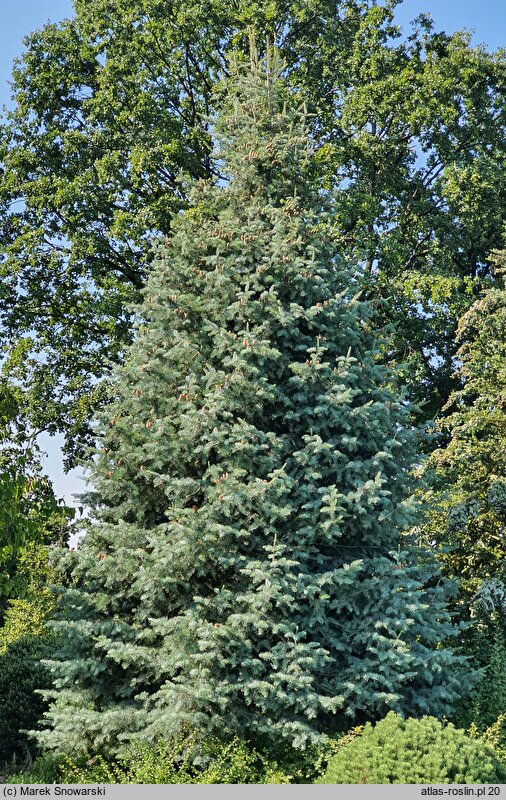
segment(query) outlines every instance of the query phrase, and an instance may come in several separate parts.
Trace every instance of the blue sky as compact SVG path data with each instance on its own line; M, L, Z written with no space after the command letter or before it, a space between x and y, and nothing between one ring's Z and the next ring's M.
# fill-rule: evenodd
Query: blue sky
M489 49L494 50L506 46L506 3L502 0L456 0L405 0L397 9L397 22L403 26L407 24L421 13L426 12L430 13L438 30L444 30L449 33L464 28L469 30L474 29L473 42L486 44Z
M13 59L21 53L23 48L22 40L29 33L40 28L47 22L57 22L64 18L73 16L73 3L69 0L0 0L0 107L6 103L10 94L8 85Z
M397 17L399 24L406 25L421 12L430 12L437 28L448 32L462 28L475 29L474 41L484 43L493 50L506 45L506 3L502 0L431 0L404 0L398 8ZM2 0L0 14L0 105L4 104L9 98L8 82L12 61L22 50L22 40L25 35L39 28L47 21L55 22L73 15L73 7L72 0L17 0L13 2Z
M464 28L474 29L473 43L483 43L493 50L506 46L506 0L420 0L405 0L397 9L396 20L404 27L421 12L431 13L437 29L449 32ZM8 103L10 94L8 84L13 59L23 51L22 38L48 22L57 22L64 18L73 16L73 6L71 0L0 0L0 107ZM47 453L45 468L54 483L57 494L66 498L67 502L71 502L73 494L83 491L84 484L78 470L64 476L58 438L43 437L41 443Z

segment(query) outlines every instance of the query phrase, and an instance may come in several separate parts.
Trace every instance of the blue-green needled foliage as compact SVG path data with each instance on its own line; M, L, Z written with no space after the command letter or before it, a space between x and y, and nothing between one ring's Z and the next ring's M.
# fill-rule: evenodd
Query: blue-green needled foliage
M388 389L392 376L376 359L378 345L370 329L371 307L355 298L354 269L337 254L324 194L313 180L313 158L303 110L294 110L274 52L266 62L234 67L223 92L221 113L214 127L224 179L218 187L204 180L194 186L191 209L180 215L152 270L140 309L138 333L114 381L114 394L100 425L101 452L94 470L96 517L80 551L68 555L72 587L63 593L58 626L63 644L52 665L57 684L43 741L52 748L79 753L89 749L119 753L132 739L156 740L189 728L203 735L239 735L260 742L284 742L299 747L365 718L381 718L390 708L404 714L445 713L465 682L465 661L438 644L457 632L444 608L446 589L428 556L413 549L405 532L415 517L409 498L414 446L405 404Z

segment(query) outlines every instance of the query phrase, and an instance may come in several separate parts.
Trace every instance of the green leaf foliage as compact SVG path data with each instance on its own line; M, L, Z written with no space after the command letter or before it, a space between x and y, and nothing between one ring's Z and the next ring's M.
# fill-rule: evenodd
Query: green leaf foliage
M480 733L497 721L498 716L505 713L506 707L506 641L504 625L504 615L495 614L489 615L481 614L473 619L471 624L460 642L461 651L465 653L475 667L482 670L482 677L470 693L466 693L456 705L452 719L459 727L468 728L472 726Z
M11 643L0 650L0 765L14 757L21 760L30 754L34 755L37 749L36 744L27 732L39 728L39 722L48 705L38 692L51 687L51 676L40 660L47 653L40 637L34 636L26 636Z
M124 367L116 372L113 397L101 423L101 448L94 471L96 519L78 552L64 555L71 585L63 594L58 626L62 644L52 664L56 685L43 742L59 751L121 751L131 739L165 740L187 726L203 735L232 735L302 747L365 717L380 718L391 708L407 713L445 713L467 680L465 663L439 644L458 633L445 610L447 584L434 579L435 566L426 552L416 551L405 531L415 517L409 497L414 441L406 405L386 387L392 375L377 362L377 342L371 331L371 306L357 300L355 270L337 254L324 192L309 181L313 159L303 112L291 109L275 53L265 65L254 56L246 70L231 64L232 78L223 91L223 110L214 127L226 185L201 182L193 190L191 210L179 216L171 241L158 254L138 313L139 328Z
M61 772L61 782L68 783L160 784L256 784L291 783L290 776L284 773L279 765L258 753L236 737L227 743L216 739L197 744L186 736L169 743L159 743L157 747L147 745L134 747L119 760L111 761L98 757L90 764L83 767L68 758Z
M8 600L22 597L29 591L33 580L42 582L47 573L47 546L56 541L65 542L68 520L72 515L72 510L58 506L50 481L41 473L37 450L23 411L22 391L0 378L0 623L4 618Z
M1 380L0 385L0 763L11 758L23 759L36 752L36 744L27 736L27 731L36 727L47 705L38 693L39 689L48 689L51 684L49 672L40 662L50 641L45 629L46 620L54 605L49 583L54 574L49 565L49 548L58 540L64 544L70 510L58 505L49 481L41 475L35 446L27 447L27 427L21 409L20 390Z
M50 654L54 645L54 638L47 629L47 621L54 607L54 598L49 584L57 578L49 563L48 548L35 538L24 543L17 552L11 591L8 597L4 599L0 641L0 763L14 759L18 764L25 759L31 760L38 751L36 743L28 733L39 727L39 722L48 705L39 692L50 688L53 683L48 669L41 661Z
M226 740L215 738L200 739L184 733L169 741L160 741L155 744L133 744L122 756L112 759L99 755L77 758L73 756L45 754L39 756L34 763L29 763L22 772L15 766L7 770L9 783L28 784L55 783L87 784L94 783L124 784L239 783L310 783L324 771L329 759L349 736L338 742L330 738L322 747L307 747L304 752L278 746L264 752L255 749L248 743L236 737Z
M446 415L440 418L441 444L434 452L429 463L431 483L431 491L427 498L432 510L427 527L427 535L446 547L442 557L448 573L459 576L468 602L485 581L504 578L504 550L503 533L506 520L506 293L502 269L505 254L497 254L498 264L494 285L487 289L460 320L458 332L460 365L458 373L462 386L452 394L446 408Z
M182 735L170 741L160 741L155 745L141 744L133 745L120 757L113 759L98 755L78 758L66 755L53 756L46 754L38 757L36 761L23 771L9 770L8 779L10 783L35 784L45 783L72 784L216 784L231 783L246 784L309 783L321 770L321 764L326 763L330 754L339 746L334 741L322 748L309 748L304 752L276 748L276 754L266 754L256 750L248 743L235 737L227 741L217 738L198 739L189 735Z
M425 716L421 719L403 719L392 712L374 726L366 724L361 735L354 738L333 757L324 776L315 782L321 784L463 784L501 784L506 780L506 771L493 749L478 739L472 739L451 724L444 725L434 718Z
M132 336L131 302L137 301L152 257L152 236L169 233L172 220L189 200L178 178L181 169L193 178L219 178L220 165L212 158L210 121L216 109L215 86L227 72L227 53L247 50L247 30L253 27L260 41L274 40L284 57L291 91L307 104L318 152L314 165L336 200L335 228L343 247L358 254L365 262L364 293L383 302L385 320L396 322L396 332L384 356L399 364L425 419L434 416L450 392L455 321L469 306L487 268L486 254L501 243L504 201L504 56L470 46L468 35L435 33L426 16L419 19L410 35L401 39L392 19L397 0L316 0L302 4L282 0L226 2L145 0L75 0L75 18L32 33L13 73L13 110L5 117L0 133L0 285L5 369L31 388L26 400L34 426L66 431L69 464L93 438L89 415L106 398L102 381L112 362L120 361Z
M492 748L497 752L504 763L506 760L506 713L503 713L488 727L481 737L485 744Z
M10 763L5 765L4 776L5 783L28 784L51 784L58 783L63 768L65 763L65 757L60 755L55 755L51 753L38 755L35 762L31 756L27 756L24 760L20 762L14 759Z
M506 710L506 609L504 528L506 523L506 292L504 288L504 253L496 252L491 259L495 266L494 280L460 320L458 328L459 388L453 392L437 424L437 446L428 462L426 471L430 487L425 498L429 510L425 527L425 538L438 546L440 560L448 577L459 577L460 590L455 600L455 608L461 618L473 622L460 642L462 651L470 656L474 665L484 670L482 681L469 696L464 697L457 710L456 721L465 726L473 724L481 731Z

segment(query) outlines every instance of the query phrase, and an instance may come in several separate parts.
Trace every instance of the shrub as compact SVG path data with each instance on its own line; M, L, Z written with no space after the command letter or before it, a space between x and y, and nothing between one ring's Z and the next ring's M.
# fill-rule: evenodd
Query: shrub
M60 779L63 765L65 760L63 755L48 754L40 755L34 762L29 754L24 758L24 763L20 763L14 758L10 765L5 765L5 773L2 779L5 783L28 784L44 784L61 783Z
M266 740L258 740L260 751L269 754L269 763L275 763L290 780L294 784L311 784L325 772L329 761L342 746L343 736L339 738L328 737L321 743L317 745L310 744L303 750L293 748L281 742L277 746Z
M10 597L1 604L2 625L0 629L0 763L14 760L11 770L20 762L31 769L32 759L38 749L34 740L27 735L26 730L36 729L47 704L37 691L41 689L47 690L52 685L49 670L40 661L54 646L56 639L46 628L46 621L55 603L49 584L54 575L48 561L47 548L36 542L27 542L17 553L16 575L17 579L16 588L18 595Z
M451 717L452 721L459 727L468 729L472 724L481 733L493 724L499 715L503 714L506 710L506 621L503 613L491 615L488 619L478 619L465 633L461 641L462 651L470 659L470 666L483 670L483 676L470 693L466 693L456 705Z
M478 739L472 739L451 724L445 726L433 717L424 717L420 720L412 719L405 720L391 711L385 718L374 726L367 722L362 733L341 749L331 760L324 776L315 782L329 784L460 783L503 783L506 779L506 771L501 765L494 751Z
M482 741L488 746L493 748L501 762L506 764L506 713L503 713L497 718L495 722L486 729L481 735ZM477 726L474 726L477 735L479 733Z
M198 745L193 738L179 738L168 742L161 742L156 746L141 744L133 747L123 756L112 761L99 756L85 762L65 758L60 772L59 783L169 784L203 784L264 783L269 784L290 783L290 776L284 773L280 766L259 753L237 738L226 743L216 739L209 739Z
M49 671L38 661L42 654L41 637L28 636L11 643L0 654L0 764L14 757L24 758L29 754L33 754L35 747L30 740L26 731L37 728L40 719L46 708L46 704L37 692L38 689L47 689L50 684Z
M236 737L227 743L215 738L198 744L195 738L188 736L153 746L142 744L131 748L123 757L112 760L99 755L89 758L82 756L76 759L65 755L44 754L33 763L28 756L24 764L13 763L7 775L10 783L34 784L45 783L168 784L191 783L195 784L234 783L268 784L311 783L324 771L330 758L344 742L349 742L349 735L338 741L328 738L322 747L310 746L303 751L281 746L267 756Z

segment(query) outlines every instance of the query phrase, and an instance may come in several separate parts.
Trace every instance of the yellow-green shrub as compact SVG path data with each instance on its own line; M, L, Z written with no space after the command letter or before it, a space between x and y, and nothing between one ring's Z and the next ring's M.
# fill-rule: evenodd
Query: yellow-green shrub
M361 735L354 738L331 759L326 772L316 783L333 784L352 784L437 783L441 784L456 783L503 783L506 779L506 772L493 749L479 739L473 739L450 724L446 726L433 717L405 720L391 711L385 718L374 726L366 724Z
M213 738L198 745L192 738L181 738L168 742L162 742L155 746L141 745L134 747L125 755L114 761L107 760L99 756L84 763L76 763L69 758L65 759L60 772L59 783L167 784L290 783L290 778L276 762L271 761L237 738L226 743Z

